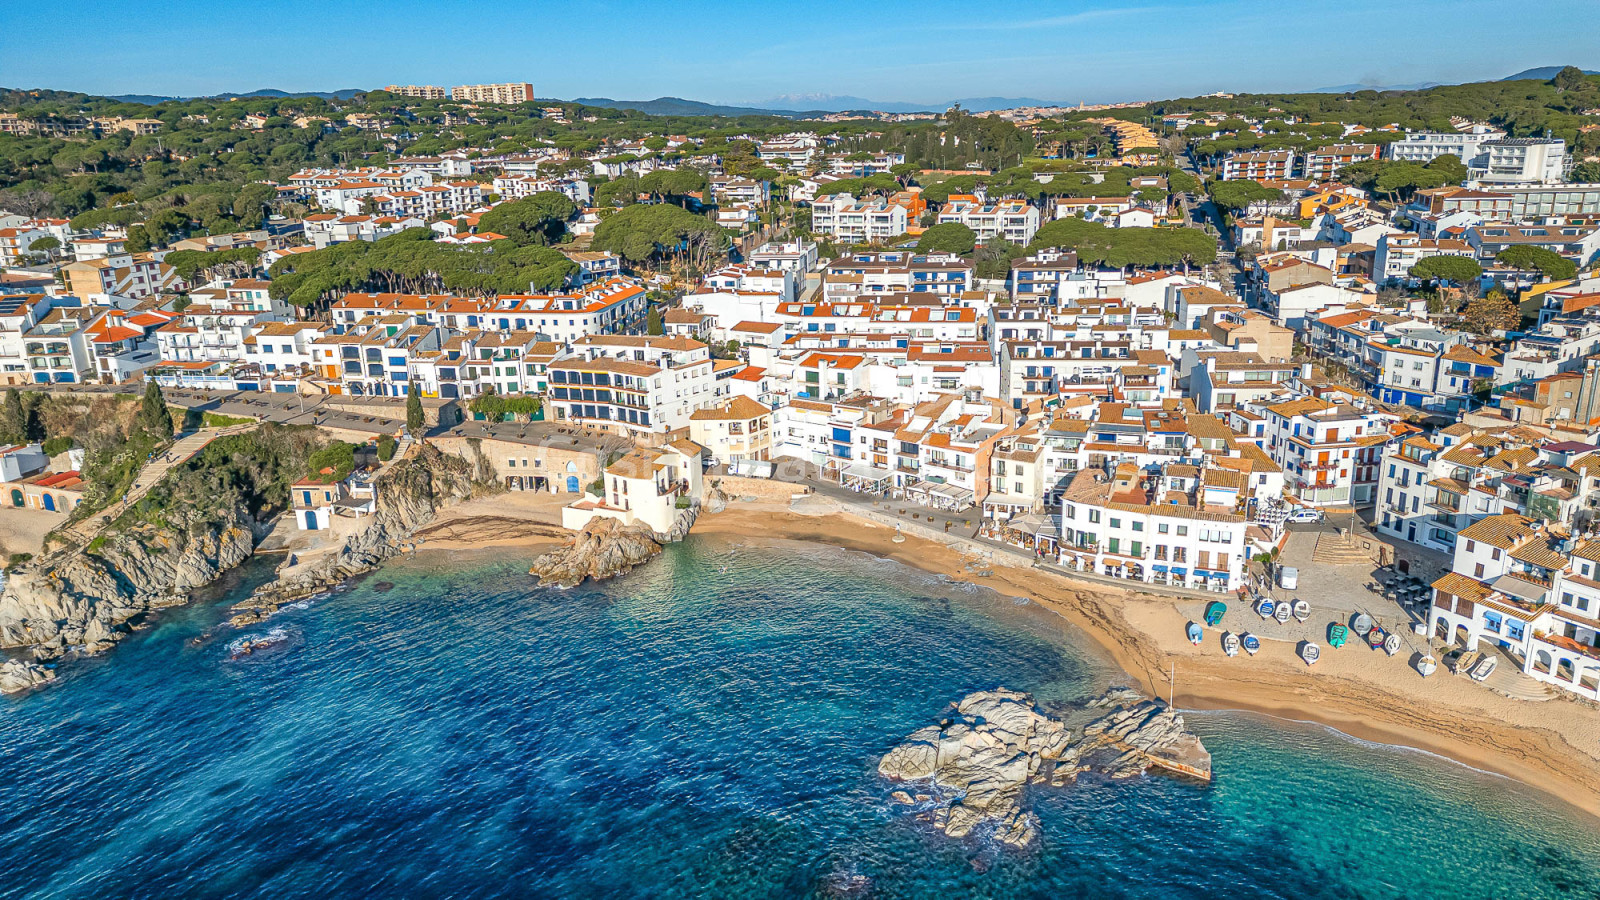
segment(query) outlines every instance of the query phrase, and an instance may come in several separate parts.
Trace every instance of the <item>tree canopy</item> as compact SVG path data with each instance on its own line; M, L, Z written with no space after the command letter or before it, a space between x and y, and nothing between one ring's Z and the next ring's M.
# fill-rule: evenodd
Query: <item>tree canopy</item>
M956 222L933 225L921 235L916 246L917 251L926 253L941 252L960 254L970 254L976 247L976 234L969 226Z
M728 247L728 239L723 230L707 218L670 204L651 204L626 207L603 219L596 228L591 246L596 250L610 250L632 263L669 259L681 259L701 269L716 254L723 252Z
M1547 248L1523 245L1510 247L1497 254L1495 262L1514 269L1539 271L1549 280L1567 280L1575 277L1577 268L1574 262Z
M1187 264L1208 264L1216 260L1216 241L1207 232L1191 228L1114 228L1077 218L1066 218L1050 222L1040 228L1028 249L1032 252L1046 247L1074 250L1082 262L1112 266L1166 267Z
M418 293L451 291L479 295L558 290L578 267L555 249L536 245L518 246L512 239L480 245L451 245L434 243L431 229L415 228L371 242L357 241L335 243L323 249L281 258L270 268L272 295L298 306L315 306L342 292L365 290Z
M498 204L479 217L478 230L482 233L494 233L504 235L523 245L546 245L558 242L566 232L566 223L577 213L577 208L567 196L558 192L544 191L535 193L527 197Z
M1478 262L1468 257L1453 255L1442 255L1425 258L1411 267L1408 273L1413 277L1429 280L1445 281L1460 285L1465 285L1476 281L1482 276L1483 270Z
M1210 194L1215 204L1220 208L1236 213L1249 207L1252 203L1282 199L1283 191L1268 187L1255 180L1243 180L1212 181L1209 187Z

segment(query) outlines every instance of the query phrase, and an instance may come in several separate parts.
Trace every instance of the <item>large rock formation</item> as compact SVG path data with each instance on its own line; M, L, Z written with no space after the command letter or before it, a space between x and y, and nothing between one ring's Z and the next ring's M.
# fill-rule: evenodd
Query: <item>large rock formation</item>
M19 660L13 660L0 665L0 694L10 694L23 692L47 683L56 677L55 672L36 663Z
M612 518L595 517L564 547L540 557L532 565L529 573L539 576L541 583L551 583L573 587L588 578L599 580L622 574L661 553L662 547L652 529L642 523L625 526Z
M234 606L233 625L246 625L264 619L285 605L301 600L378 566L382 562L400 553L415 531L433 520L440 508L471 497L478 486L473 477L473 466L459 457L444 454L425 442L416 453L391 465L376 481L377 499L376 510L366 527L350 535L336 551L297 572L281 575L279 579L258 589L250 599Z
M1113 711L1085 726L1077 737L1068 725L1039 711L1027 693L999 689L971 694L955 706L956 719L916 731L881 759L879 773L893 782L915 782L927 790L915 797L901 789L893 793L899 802L922 806L929 822L951 837L986 834L1005 844L1024 847L1038 835L1038 818L1023 805L1023 791L1029 783L1063 785L1075 780L1079 772L1093 770L1118 779L1144 772L1149 765L1209 779L1211 761L1196 737L1184 730L1182 718L1130 692L1117 692L1090 705Z
M188 592L208 583L249 557L263 528L242 508L223 507L206 509L181 508L170 510L165 521L107 534L87 548L69 547L52 553L10 572L0 599L0 646L35 646L36 655L48 659L75 647L99 653L127 634L121 623L152 608L185 602Z

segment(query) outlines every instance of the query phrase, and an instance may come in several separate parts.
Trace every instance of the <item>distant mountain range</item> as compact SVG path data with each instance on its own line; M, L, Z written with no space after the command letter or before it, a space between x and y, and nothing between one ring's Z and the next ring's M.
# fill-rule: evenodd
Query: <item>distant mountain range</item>
M262 89L244 93L224 93L203 97L185 97L133 94L107 96L110 100L148 105L155 105L170 101L197 99L218 99L264 97L284 98L297 97L313 97L330 100L344 100L366 91L366 89L346 89L330 92L305 91L301 92L287 92L275 89Z
M1028 97L974 97L936 103L873 100L857 96L814 93L796 93L782 95L747 106L725 105L668 96L647 100L616 100L608 98L578 98L571 102L589 106L632 110L652 115L725 116L770 115L798 117L850 111L878 111L892 113L941 112L956 104L971 112L1035 106L1071 106L1076 104ZM343 100L364 92L364 89L345 89L329 92L308 91L288 92L276 89L262 89L244 93L223 93L201 98L132 94L109 96L112 100L150 105L174 100L267 97L312 97ZM1345 93L1365 90L1388 91L1422 90L1442 85L1438 81L1411 84L1379 85L1355 83L1313 89L1302 93ZM1543 66L1524 70L1499 80L1550 80L1563 66ZM1600 74L1593 70L1585 70L1586 74Z
M1531 68L1499 80L1505 81L1526 80L1550 80L1565 67L1563 66L1547 66ZM1588 70L1583 70L1586 75L1598 75L1600 71Z

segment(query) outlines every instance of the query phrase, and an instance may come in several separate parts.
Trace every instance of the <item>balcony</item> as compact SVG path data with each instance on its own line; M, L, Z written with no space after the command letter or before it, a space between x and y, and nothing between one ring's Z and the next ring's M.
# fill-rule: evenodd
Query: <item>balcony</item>
M1592 659L1600 660L1600 648L1584 644L1566 636L1551 634L1539 631L1534 631L1533 636L1536 640L1546 643L1563 650L1576 653Z
M1329 471L1336 470L1341 466L1341 461L1336 460L1325 462L1312 462L1308 461L1302 464L1302 468L1313 471Z

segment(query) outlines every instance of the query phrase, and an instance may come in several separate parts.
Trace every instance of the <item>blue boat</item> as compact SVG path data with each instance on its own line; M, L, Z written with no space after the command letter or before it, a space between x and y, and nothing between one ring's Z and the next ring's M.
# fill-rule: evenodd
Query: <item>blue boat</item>
M1276 608L1274 601L1269 598L1263 598L1257 608L1258 614L1264 619L1272 619Z
M1208 626L1215 627L1219 625L1226 611L1226 605L1220 601L1212 601L1206 606L1204 617L1205 621Z
M1201 627L1195 623L1191 622L1187 624L1187 635L1191 644L1198 645L1203 642L1203 635Z
M1247 633L1242 636L1241 640L1243 647L1247 653L1253 656L1260 648L1260 643L1258 638L1252 634Z

